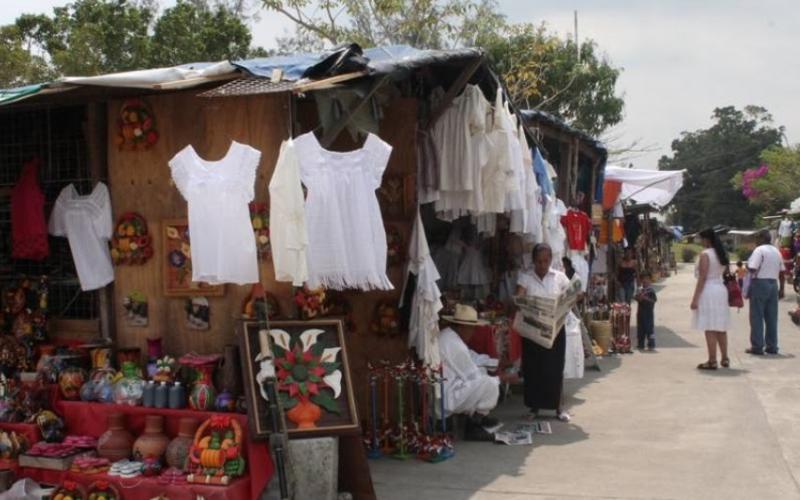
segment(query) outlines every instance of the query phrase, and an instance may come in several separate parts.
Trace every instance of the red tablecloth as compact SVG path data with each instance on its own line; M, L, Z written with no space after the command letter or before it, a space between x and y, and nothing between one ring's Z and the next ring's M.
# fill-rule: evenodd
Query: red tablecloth
M104 474L84 474L68 471L57 471L37 468L21 467L17 469L17 477L29 477L41 483L56 485L66 480L74 481L86 487L96 480L105 480L112 484L118 489L124 500L149 500L162 494L173 500L194 500L200 495L206 500L236 500L250 498L258 498L258 492L254 497L251 479L247 477L236 480L226 487L195 484L173 485L166 485L159 483L158 478L149 477L123 478L115 477Z
M143 433L145 415L163 415L165 419L165 433L170 437L176 436L180 417L193 417L202 420L218 413L189 410L175 410L73 401L56 401L55 410L63 416L69 434L86 435L98 437L107 429L107 414L116 412L127 414L127 427L134 436ZM192 485L190 490L180 487L176 491L195 491L195 487L203 489L202 495L208 499L215 498L240 499L249 498L256 500L273 475L274 467L266 443L249 442L245 441L246 451L248 478L240 479L228 487ZM21 468L20 475L51 483L58 482L65 474L83 483L82 478L96 479L100 476L92 476L54 471L37 472L43 469L35 469ZM113 481L120 481L122 486L133 484L143 480L141 491L157 493L164 490L164 486L159 484L157 479L143 478L122 480L109 478ZM128 490L134 492L133 496L125 495L126 500L151 499L154 495L147 493L139 494L139 488ZM242 426L243 432L247 436L247 415L224 413L237 419ZM182 498L171 494L169 498Z
M15 431L16 433L24 435L27 439L30 445L31 445L41 440L41 435L38 426L35 424L0 422L0 430L9 431Z

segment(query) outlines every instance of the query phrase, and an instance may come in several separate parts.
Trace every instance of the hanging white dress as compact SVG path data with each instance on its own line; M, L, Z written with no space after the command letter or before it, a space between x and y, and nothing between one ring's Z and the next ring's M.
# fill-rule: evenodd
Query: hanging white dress
M391 146L373 134L369 134L362 148L347 152L337 152L324 149L311 131L296 138L294 144L300 167L300 176L308 191L306 202L306 220L308 239L307 256L308 260L309 286L331 289L392 290L392 285L386 274L387 252L387 241L378 201L375 191L379 188L392 150Z
M439 312L443 307L441 300L441 293L436 283L440 276L432 259L422 223L421 216L417 213L409 246L409 259L406 276L413 274L417 275L416 288L412 297L411 311L409 325L408 347L416 348L416 353L425 365L436 368L441 364L439 341ZM405 296L405 287L409 284L407 279L401 298Z
M308 240L305 217L305 202L300 177L299 166L292 139L282 143L279 156L269 185L270 203L270 241L272 257L276 280L291 282L298 287L308 280L307 252Z
M79 195L74 185L70 184L62 189L55 203L49 219L49 233L55 236L64 236L68 238L69 245L82 290L87 291L101 288L114 280L114 275L108 243L112 236L113 228L110 197L106 185L99 181L91 193L85 196Z
M439 196L434 205L438 218L451 221L465 215L475 214L484 212L481 187L482 172L489 159L490 143L486 133L487 121L491 108L479 87L468 84L462 94L454 99L452 104L438 120L430 132L439 157Z
M192 265L192 281L213 284L229 283L244 284L259 282L256 244L248 205L254 198L255 177L261 154L257 149L234 141L223 158L216 161L203 160L190 144L173 157L169 162L174 182L187 203Z

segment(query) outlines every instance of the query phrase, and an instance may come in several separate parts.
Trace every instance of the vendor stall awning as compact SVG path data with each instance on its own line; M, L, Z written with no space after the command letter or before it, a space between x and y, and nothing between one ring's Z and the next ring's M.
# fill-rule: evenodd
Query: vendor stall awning
M667 171L624 168L616 166L607 166L605 170L605 181L617 182L621 183L620 201L646 205L652 205L658 208L663 208L670 202L683 185L683 170L675 171Z

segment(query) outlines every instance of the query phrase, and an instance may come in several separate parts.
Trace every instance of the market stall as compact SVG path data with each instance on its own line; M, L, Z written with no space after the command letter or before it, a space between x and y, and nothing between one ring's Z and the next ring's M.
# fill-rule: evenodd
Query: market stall
M432 423L443 400L441 362L437 362L438 315L459 303L472 303L491 324L481 342L511 369L515 360L509 313L518 273L529 268L531 245L544 241L553 246L557 267L567 256L586 284L595 252L592 205L600 202L599 183L605 159L582 160L577 149L562 161L538 142L478 50L420 51L403 46L361 50L352 45L343 52L196 65L65 80L0 94L0 156L9 169L1 179L10 192L8 218L0 220L0 233L18 237L0 252L0 278L4 283L3 379L0 388L6 428L29 441L11 448L16 472L66 489L115 486L124 499L134 484L146 492L187 487L209 498L256 498L276 470L266 444L278 400L283 407L289 438L332 437L339 442L340 488L359 498L373 498L361 435L372 436L368 450L439 460L452 445L446 422ZM168 463L171 444L180 445L190 461ZM17 218L27 206L28 230L20 232ZM413 436L405 431L421 421ZM110 438L119 446L103 449Z

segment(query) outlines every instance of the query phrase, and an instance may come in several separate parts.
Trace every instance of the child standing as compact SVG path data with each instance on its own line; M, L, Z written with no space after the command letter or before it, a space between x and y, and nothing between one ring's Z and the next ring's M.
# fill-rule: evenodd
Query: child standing
M655 291L652 286L652 279L650 273L643 273L640 277L640 287L635 296L638 305L637 310L637 343L639 349L644 349L646 340L648 350L655 350L654 325L654 308L657 297Z
M743 290L744 279L747 273L747 269L744 266L742 260L736 262L736 272L735 270L737 281L741 290Z

